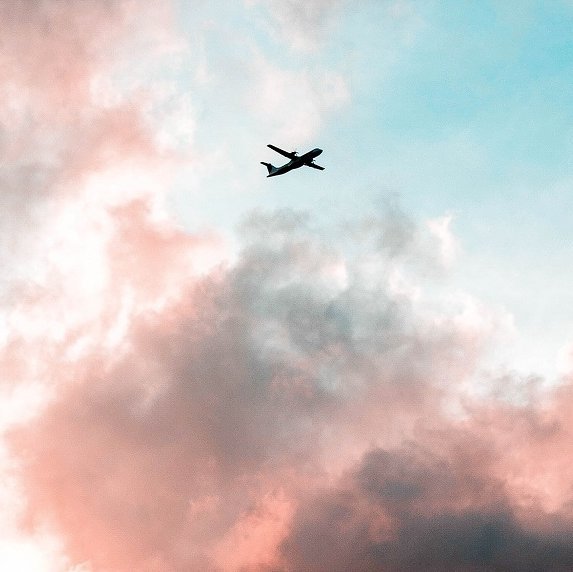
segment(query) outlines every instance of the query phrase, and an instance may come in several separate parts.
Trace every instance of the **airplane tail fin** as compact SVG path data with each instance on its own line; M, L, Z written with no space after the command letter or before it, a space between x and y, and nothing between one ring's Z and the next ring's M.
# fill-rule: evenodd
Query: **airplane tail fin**
M262 162L260 163L266 166L268 171L268 175L272 175L275 171L276 173L277 168L272 165L272 164L264 162Z

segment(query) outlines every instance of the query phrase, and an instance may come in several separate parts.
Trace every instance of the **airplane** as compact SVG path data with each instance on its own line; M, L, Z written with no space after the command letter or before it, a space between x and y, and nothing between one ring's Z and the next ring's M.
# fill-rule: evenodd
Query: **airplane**
M280 154L290 159L290 161L284 165L279 167L276 167L269 163L260 162L268 168L267 178L284 174L294 169L306 166L320 170L324 170L324 168L314 163L314 158L321 154L323 150L316 148L300 156L295 151L289 152L283 150L273 145L269 144L268 147Z

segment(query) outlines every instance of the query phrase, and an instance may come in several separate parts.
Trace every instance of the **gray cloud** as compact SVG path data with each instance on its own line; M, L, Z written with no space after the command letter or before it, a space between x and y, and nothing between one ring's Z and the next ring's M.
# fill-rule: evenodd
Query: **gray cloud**
M438 454L418 448L393 451L378 449L370 451L338 487L304 501L294 519L292 531L282 546L286 561L285 570L341 571L346 570L369 571L378 570L399 571L436 570L499 571L569 570L573 564L572 528L540 512L535 515L534 525L529 527L520 522L501 481L491 477L469 448L472 443L466 443L466 449L451 458L452 450Z
M444 319L439 327L424 328L425 319L408 298L395 294L386 280L361 281L362 262L349 260L336 243L327 243L308 217L287 211L269 214L255 213L243 227L244 247L235 265L216 270L203 280L187 280L178 297L160 310L148 310L134 316L123 343L112 354L102 346L71 362L65 352L73 338L51 348L48 367L59 387L53 401L33 423L12 432L13 452L24 461L22 476L28 495L30 521L51 522L62 534L73 562L89 561L94 569L179 571L200 566L204 569L239 569L250 561L244 555L234 561L220 552L241 524L255 518L270 495L283 494L291 510L306 499L306 492L323 486L329 471L337 472L373 442L400 443L428 415L440 416L446 378L457 377L479 351L479 341L465 339L455 322ZM113 212L117 238L111 241L112 293L125 283L153 299L175 275L185 276L186 254L194 248L183 233L168 233L150 219L138 204ZM396 505L414 503L421 487L432 481L436 505L462 486L432 459L428 468L415 457L386 457L396 474L391 478L377 476L385 457L372 455L357 474L358 492L332 508L328 499L340 496L336 489L313 502L312 516L326 511L323 521L312 524L318 534L341 511L350 515L370 498ZM312 556L304 556L312 547L302 542L306 513L300 508L282 554L298 570L323 558L319 545ZM384 229L376 228L364 245L369 265L376 259L380 270L396 263L374 239ZM354 536L337 545L349 553L339 561L354 564ZM358 528L348 532L359 536L369 520L357 512ZM281 567L273 546L268 547L265 560ZM260 526L268 526L277 516L260 517ZM277 541L288 532L286 517ZM117 311L110 297L109 312Z

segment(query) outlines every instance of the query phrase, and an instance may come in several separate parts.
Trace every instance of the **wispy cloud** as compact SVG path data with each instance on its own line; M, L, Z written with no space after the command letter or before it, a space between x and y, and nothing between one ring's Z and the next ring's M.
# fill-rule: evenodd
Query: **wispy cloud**
M336 14L344 4L344 0L312 0L308 1L298 0L274 0L265 4L265 10L270 19L270 30L281 38L292 48L305 51L317 49L326 36L326 32L332 24ZM248 4L258 4L258 0L249 0Z

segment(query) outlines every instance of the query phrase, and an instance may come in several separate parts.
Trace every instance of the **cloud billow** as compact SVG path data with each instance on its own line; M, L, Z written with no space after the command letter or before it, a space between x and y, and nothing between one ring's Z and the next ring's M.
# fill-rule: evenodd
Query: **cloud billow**
M454 292L446 274L459 252L447 216L424 224L413 221L394 203L367 218L320 226L312 215L287 209L251 212L236 234L238 248L230 254L217 230L191 233L180 226L165 206L169 174L182 158L179 150L161 143L150 116L154 91L143 93L112 81L116 52L122 54L153 29L149 59L165 57L170 15L155 3L89 2L5 2L0 63L8 76L0 96L14 111L3 116L1 255L6 268L1 284L1 389L7 395L31 392L19 417L1 423L0 475L16 487L0 491L0 547L14 538L37 545L45 571L133 572L359 570L571 570L571 467L566 452L572 430L570 381L553 390L534 389L519 403L473 392L482 379L482 363L505 320L468 294ZM313 37L337 2L308 3L304 32ZM277 19L293 24L292 4L272 4ZM490 379L509 395L520 381L507 375ZM269 94L286 79L270 77ZM109 79L108 92L100 90L102 77Z
M306 501L294 518L292 530L281 546L288 563L286 570L437 570L567 570L572 566L571 529L538 531L524 526L511 507L511 502L502 482L481 471L480 467L460 463L461 459L453 459L414 447L393 451L376 449L367 453L357 467L333 490L328 490ZM537 526L551 518L546 515L537 514Z
M391 289L388 279L368 285L358 278L376 261L378 272L404 262L389 257L374 238L364 243L364 260L349 260L335 243L327 244L308 221L289 211L253 215L243 230L245 246L234 264L217 268L203 278L187 278L177 297L159 309L134 314L118 351L95 350L70 365L53 401L34 422L12 432L14 453L26 456L22 474L29 497L29 518L50 521L62 534L72 561L89 561L93 569L222 570L270 566L276 570L397 569L503 569L514 552L534 569L540 553L557 567L570 563L570 552L559 538L528 531L518 518L511 496L494 473L494 447L475 429L456 441L456 424L443 410L458 391L443 380L462 375L481 347L479 336L467 337L455 311L438 316ZM146 240L123 234L133 250L132 264L146 266L153 244L160 245L164 233L150 224ZM429 450L435 430L458 457L451 460ZM171 257L172 267L163 280L184 267L185 258ZM51 354L54 378L64 365L63 355ZM162 288L158 284L142 294L156 297ZM125 266L119 263L113 280L121 280ZM484 464L475 449L477 441L485 449ZM523 543L537 548L528 553L518 549ZM185 238L174 235L172 248ZM273 524L271 539L263 532Z

